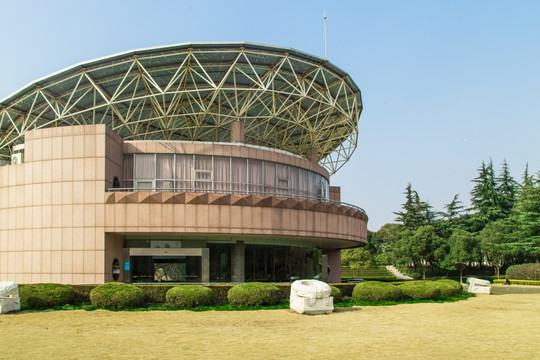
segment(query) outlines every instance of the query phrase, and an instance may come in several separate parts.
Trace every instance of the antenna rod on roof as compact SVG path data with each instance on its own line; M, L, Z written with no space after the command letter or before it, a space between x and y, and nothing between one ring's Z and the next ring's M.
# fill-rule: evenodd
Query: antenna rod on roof
M327 39L326 22L326 12L324 11L324 36L325 54L325 59L327 59Z

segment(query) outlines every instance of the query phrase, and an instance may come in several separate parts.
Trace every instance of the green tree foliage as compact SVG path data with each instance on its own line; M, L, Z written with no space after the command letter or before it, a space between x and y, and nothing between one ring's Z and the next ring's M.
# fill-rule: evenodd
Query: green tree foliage
M446 220L451 221L457 219L463 211L464 209L463 203L459 200L459 194L456 194L453 199L450 203L445 205L446 212L442 214Z
M432 206L429 203L421 201L418 192L412 189L412 185L409 183L406 188L404 193L406 197L406 202L402 206L403 211L393 213L397 216L396 221L402 224L405 228L413 230L424 225L430 224L436 219L436 214L433 210Z
M487 262L499 273L503 266L530 261L540 262L540 176L531 176L527 165L524 172L521 185L517 183L511 175L508 164L505 159L500 170L496 175L491 161L483 162L473 183L469 210L465 208L458 194L454 196L443 212L435 212L429 204L421 200L419 195L409 182L404 192L405 200L399 212L395 212L397 224L386 224L378 232L369 234L369 250L375 257L375 263L391 263L422 268L425 276L426 269L440 267L459 270L461 278L466 264Z
M342 264L350 267L353 269L357 269L361 267L368 266L375 266L375 261L373 255L364 247L357 247L359 248L346 249L341 252L341 256Z
M385 253L387 254L392 252L396 242L400 239L400 231L402 230L402 226L398 224L392 223L387 223L380 228L378 232L374 233L372 240L374 246L377 254L381 254Z
M496 179L496 189L498 200L498 206L501 212L506 216L510 214L514 205L516 201L516 197L518 190L518 185L517 183L510 174L510 171L507 163L505 159L500 175Z
M478 171L478 176L472 180L475 184L471 193L471 201L473 208L476 212L476 216L475 217L479 224L480 229L489 223L502 217L502 215L499 209L499 197L497 191L497 186L492 163L491 160L487 166L484 161Z
M423 274L423 279L425 279L427 268L434 265L443 260L446 253L446 247L443 239L437 235L434 227L430 225L420 227L413 232L409 230L403 232L397 248L397 256L403 264L411 263L422 268Z
M499 220L490 223L480 232L479 237L481 244L481 248L485 259L491 266L495 268L498 278L500 278L500 270L507 262L511 255L515 254L515 247L513 241L512 243L511 229L508 221L503 220Z
M449 238L447 243L449 248L447 253L441 265L447 269L455 269L460 271L460 282L462 282L462 275L463 271L469 264L480 260L479 248L478 248L476 239L474 238L472 234L467 231L459 229L456 229Z
M533 257L539 263L540 251L540 183L531 178L523 187L511 217L515 225L515 236L516 246L522 250L524 255Z

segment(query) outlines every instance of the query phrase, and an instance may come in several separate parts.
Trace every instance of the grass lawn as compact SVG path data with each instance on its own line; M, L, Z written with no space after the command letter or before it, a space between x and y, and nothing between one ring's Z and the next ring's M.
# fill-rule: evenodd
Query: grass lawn
M299 315L287 309L260 311L207 311L201 312L183 311L113 312L101 310L93 311L58 311L28 312L0 315L0 327L2 331L2 358L19 359L35 358L74 359L142 359L183 358L187 359L208 358L230 359L243 358L286 359L448 359L471 358L508 359L530 359L538 357L538 325L540 321L540 294L508 294L503 296L483 295L457 302L404 304L392 306L373 306L341 308L329 315L309 316Z

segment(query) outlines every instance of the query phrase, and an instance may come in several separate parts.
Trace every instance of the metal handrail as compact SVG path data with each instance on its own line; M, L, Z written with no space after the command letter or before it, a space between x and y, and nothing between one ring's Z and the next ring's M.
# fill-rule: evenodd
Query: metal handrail
M366 214L365 210L355 205L348 203L334 200L324 199L312 196L307 196L295 194L282 194L274 192L249 191L245 190L230 190L212 189L190 188L149 188L145 189L141 188L107 188L106 192L182 192L205 193L237 194L238 195L258 195L265 196L284 197L305 200L310 200L327 203L350 207L365 214Z

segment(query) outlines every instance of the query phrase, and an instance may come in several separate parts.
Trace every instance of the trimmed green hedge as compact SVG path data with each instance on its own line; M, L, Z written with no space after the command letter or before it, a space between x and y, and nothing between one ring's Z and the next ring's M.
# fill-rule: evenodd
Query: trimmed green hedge
M74 303L75 295L75 291L72 286L52 283L43 283L39 284L20 285L19 289L19 293L21 305L31 308L50 308Z
M407 283L406 283L399 286L405 296L412 299L419 300L438 300L441 296L441 290L434 282L424 281L412 281Z
M331 290L331 295L334 299L333 298L334 303L343 301L343 296L341 291L338 287L331 285L330 284Z
M352 295L352 297L356 300L383 301L395 301L399 300L403 298L403 294L402 290L398 287L389 283L373 281L356 284L354 288Z
M517 285L533 285L540 286L540 281L538 280L525 280L513 279L509 279L511 286L512 284ZM507 279L496 279L492 281L495 284L505 284L506 280Z
M166 298L168 305L174 307L187 307L208 306L213 304L214 298L214 293L210 288L200 285L183 285L174 287L167 291Z
M95 287L90 293L90 298L92 305L101 308L120 310L131 308L141 307L144 304L145 296L142 290L135 286L123 283L108 283Z
M440 290L442 298L443 297L450 297L459 295L463 290L463 286L458 282L453 280L447 279L440 279L442 280L437 280L432 283L437 286Z
M525 280L540 280L540 263L530 263L528 264L523 264L510 266L506 271L506 279Z
M251 283L246 283L233 286L228 293L228 299L231 304L238 305L256 306L265 305L271 305L278 304L281 299L281 291L276 286L265 283L260 283L255 282Z

